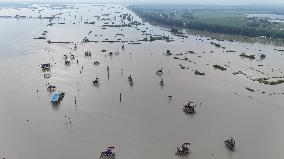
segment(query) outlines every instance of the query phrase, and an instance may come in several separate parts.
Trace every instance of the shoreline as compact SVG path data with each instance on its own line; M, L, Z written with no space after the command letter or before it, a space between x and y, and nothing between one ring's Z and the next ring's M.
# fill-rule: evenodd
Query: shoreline
M189 29L181 27L175 27L173 28L177 28L180 31L185 31L187 35L202 36L211 37L209 38L225 40L229 41L233 40L233 41L249 43L257 43L269 45L273 45L278 47L283 46L284 42L284 38L283 40L279 39L266 39L259 37L251 37L240 35L231 34L221 33L217 33L206 31L197 30L193 29ZM156 22L144 19L144 18L138 15L140 18L144 20L144 22L147 22L152 25L158 27L166 28L170 30L173 26L171 26ZM135 11L134 13L136 14Z
M268 43L272 43L275 45L282 45L284 42L282 27L283 23L272 23L266 24L270 20L263 22L258 22L262 20L261 18L253 18L249 19L244 16L242 11L238 12L238 10L234 11L236 17L229 14L227 10L220 10L221 14L219 15L215 15L219 10L205 9L204 12L210 12L204 14L215 14L207 19L208 23L203 21L204 15L199 15L199 10L193 9L183 10L172 8L168 9L162 8L154 8L146 9L142 7L136 6L127 6L127 8L141 18L144 22L148 22L155 25L174 28L178 28L180 30L185 30L192 31L198 33L202 35L208 35L218 37L229 37L231 41L233 39L235 40L246 39L241 41L249 42L254 41L259 41L266 44ZM231 21L236 18L235 22ZM211 22L215 20L219 22ZM253 25L259 25L258 27Z

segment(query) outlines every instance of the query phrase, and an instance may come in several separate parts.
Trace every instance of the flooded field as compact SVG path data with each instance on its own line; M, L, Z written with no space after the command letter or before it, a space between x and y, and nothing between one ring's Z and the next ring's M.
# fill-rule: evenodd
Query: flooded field
M284 82L284 48L280 46L215 39L205 36L181 34L162 27L153 26L143 21L125 6L109 5L74 4L61 6L35 5L17 8L0 8L0 87L0 128L0 158L15 159L39 159L56 158L60 159L83 158L87 159L99 158L101 152L108 146L116 146L116 159L165 159L180 158L203 159L276 159L283 158L284 136ZM56 86L55 92L64 92L65 96L59 105L51 104L52 91L47 90L48 85ZM176 156L176 147L185 142L190 142L190 153L186 156ZM224 140L231 137L236 140L236 149L233 153L225 147ZM196 113L191 115L185 113L182 108L190 101L194 102ZM40 65L50 63L50 70L42 70ZM131 74L133 86L128 79ZM93 84L97 77L99 85Z

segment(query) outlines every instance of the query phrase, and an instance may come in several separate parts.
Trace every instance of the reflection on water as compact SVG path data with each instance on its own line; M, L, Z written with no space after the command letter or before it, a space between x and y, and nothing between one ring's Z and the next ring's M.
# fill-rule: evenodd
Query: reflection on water
M181 158L175 155L176 146L186 141L191 141L190 154L184 158L202 159L207 158L273 158L277 159L283 157L284 138L283 119L283 84L267 85L254 80L258 78L269 78L270 81L281 80L283 76L283 47L265 44L226 41L198 35L189 35L188 38L175 36L165 28L153 26L143 21L124 6L112 5L89 5L81 4L61 8L33 6L37 8L7 9L0 10L0 16L13 16L9 18L1 18L0 31L1 35L0 60L0 84L1 88L0 123L1 128L0 137L0 157L11 158L83 158L96 158L106 146L113 145L117 147L116 158L132 159L137 158ZM46 87L47 82L55 86L66 94L60 105L52 106L50 102L51 94ZM186 115L183 111L183 105L189 101L197 102L196 115ZM228 152L223 141L232 136L236 139L236 152ZM38 64L51 63L50 79L42 77L48 72L42 72ZM247 55L255 55L255 59L251 60L238 56L243 52ZM150 36L159 38L169 37L169 42L162 40L149 41ZM47 17L55 14L59 15L51 20L37 18L41 15ZM214 69L212 65L219 65L226 68L226 71ZM92 83L96 78L100 78L100 84L97 88ZM157 76L156 71L162 67L164 71L162 76ZM204 77L195 75L195 70L206 73ZM16 14L25 15L30 18L13 18ZM128 78L130 74L135 84L130 86ZM93 54L86 58L84 53L88 50ZM62 43L47 43L48 40L55 42L71 42L70 44ZM162 77L164 81L164 87L159 86ZM165 56L168 49L172 52L170 56ZM261 54L266 54L265 60L260 59ZM46 39L33 39L43 35ZM64 65L65 60L70 61L70 65ZM94 65L94 61L99 61L100 65ZM87 38L90 42L82 43ZM120 103L120 92L123 96ZM213 43L221 45L217 48ZM73 49L75 43L78 49ZM76 59L70 59L73 54ZM74 97L78 100L74 104Z
M52 104L52 108L55 110L58 110L61 104L60 103L58 104Z

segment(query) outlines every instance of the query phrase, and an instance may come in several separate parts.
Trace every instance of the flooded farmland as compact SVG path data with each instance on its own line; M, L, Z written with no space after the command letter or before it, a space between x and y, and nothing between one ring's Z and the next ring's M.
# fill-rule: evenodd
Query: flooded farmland
M284 129L283 125L284 117L284 62L284 47L258 43L249 43L211 38L206 36L185 34L162 27L154 26L143 20L122 5L105 5L83 4L61 5L29 5L2 7L0 11L0 87L0 127L0 158L13 159L37 159L58 158L62 159L81 158L99 158L101 152L108 146L116 146L116 159L165 159L180 158L203 159L240 159L244 158L267 159L278 159L284 157ZM190 142L190 153L186 156L176 156L176 147L185 142ZM233 153L225 147L224 140L232 136L236 142L236 149ZM54 92L65 92L64 97L60 103L51 105L51 99ZM194 102L196 114L186 114L182 109L189 101ZM42 69L43 64L50 64L50 69ZM49 86L56 86L55 90L48 90ZM94 82L98 78L98 85Z

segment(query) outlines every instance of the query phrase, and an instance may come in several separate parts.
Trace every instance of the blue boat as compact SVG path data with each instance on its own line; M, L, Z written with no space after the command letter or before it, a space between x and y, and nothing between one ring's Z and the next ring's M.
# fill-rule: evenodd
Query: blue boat
M57 104L61 102L65 94L66 93L60 92L62 93L53 93L51 99L51 103L53 104Z

